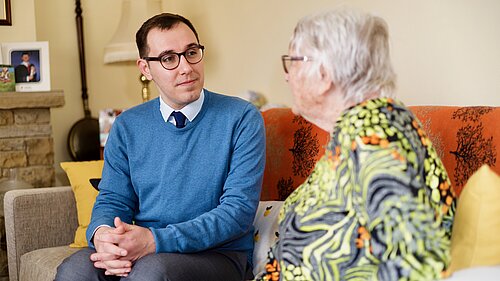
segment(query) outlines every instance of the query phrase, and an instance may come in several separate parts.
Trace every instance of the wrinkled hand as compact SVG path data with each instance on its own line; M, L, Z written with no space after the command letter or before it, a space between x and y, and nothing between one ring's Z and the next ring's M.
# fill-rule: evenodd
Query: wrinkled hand
M122 226L114 228L104 226L99 228L95 233L93 239L96 252L90 256L91 260L94 261L94 266L97 268L105 269L105 275L115 275L124 277L128 276L133 262L124 258L127 254L126 250L113 243L108 242L101 239L102 235L123 235L126 231L123 225ZM115 225L116 225L119 218L115 218Z
M146 255L151 253L155 253L156 247L153 235L149 229L123 222L117 217L114 222L116 227L111 231L104 231L94 236L94 245L97 237L100 244L106 246L102 253L97 253L90 257L100 261L101 262L93 264L97 267L106 269L106 274L109 274L121 276L127 276L131 269L132 263Z

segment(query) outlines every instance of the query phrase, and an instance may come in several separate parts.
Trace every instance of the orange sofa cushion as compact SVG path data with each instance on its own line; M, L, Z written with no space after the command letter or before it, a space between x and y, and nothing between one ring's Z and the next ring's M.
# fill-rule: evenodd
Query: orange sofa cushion
M447 171L453 187L458 197L468 179L484 164L489 165L498 175L500 172L500 166L498 163L498 152L500 148L500 107L490 107L482 106L476 107L438 106L411 106L410 108L422 123L424 129L431 140Z
M457 196L459 196L468 178L480 167L484 164L488 164L495 172L500 174L500 165L497 164L498 154L500 147L500 107L463 107L441 106L409 106L422 123L425 130L429 136L448 173ZM329 134L299 116L295 116L289 108L275 108L263 112L266 131L266 164L262 189L261 200L284 200L297 187L304 182L311 172L315 164L324 153L325 147L329 140Z
M290 108L275 108L263 112L266 134L266 164L263 184L261 196L261 200L265 201L272 200L285 200L292 191L305 181L314 168L315 164L324 153L325 147L329 140L329 134L301 117L293 114Z

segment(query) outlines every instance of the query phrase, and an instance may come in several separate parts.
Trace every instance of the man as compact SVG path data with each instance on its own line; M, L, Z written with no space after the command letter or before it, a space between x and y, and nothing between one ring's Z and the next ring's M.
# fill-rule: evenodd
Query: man
M241 280L252 278L250 261L253 249L252 224L259 199L265 160L265 135L262 117L254 106L243 100L214 93L203 88L204 80L203 47L192 24L182 16L165 13L153 17L144 23L135 36L141 59L136 60L140 71L158 87L160 97L123 112L117 118L111 130L104 152L105 163L97 197L87 235L90 247L82 250L67 259L58 269L56 280L119 280L122 276L129 280Z
M34 64L30 63L30 54L27 52L23 52L21 57L22 63L15 67L15 79L17 83L22 82L35 82L37 81L36 76L36 68Z

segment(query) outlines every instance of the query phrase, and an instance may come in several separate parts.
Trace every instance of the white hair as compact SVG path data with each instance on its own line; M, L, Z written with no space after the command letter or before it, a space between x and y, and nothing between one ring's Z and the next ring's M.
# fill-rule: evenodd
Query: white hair
M359 103L376 94L383 97L392 97L395 90L396 75L393 70L390 58L388 28L386 23L382 18L352 10L341 9L317 14L302 18L296 26L290 42L290 49L298 54L303 55L304 51L311 56L312 62L307 64L311 67L305 71L306 75L319 75L321 68L330 76L334 84L341 89L345 95L344 99L351 103Z

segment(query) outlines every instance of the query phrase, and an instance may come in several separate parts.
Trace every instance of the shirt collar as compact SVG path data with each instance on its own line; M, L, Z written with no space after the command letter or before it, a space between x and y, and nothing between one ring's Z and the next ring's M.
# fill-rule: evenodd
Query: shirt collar
M179 111L183 113L191 123L201 110L203 104L204 98L204 91L202 88L200 95L200 96L196 101L192 102L184 107L180 110ZM159 98L160 102L160 111L165 122L169 122L169 118L174 118L170 115L175 110L165 103L160 96Z

